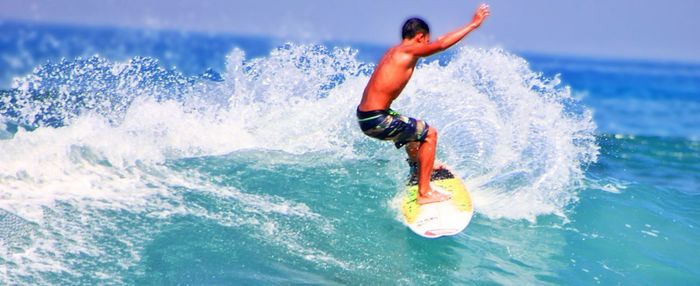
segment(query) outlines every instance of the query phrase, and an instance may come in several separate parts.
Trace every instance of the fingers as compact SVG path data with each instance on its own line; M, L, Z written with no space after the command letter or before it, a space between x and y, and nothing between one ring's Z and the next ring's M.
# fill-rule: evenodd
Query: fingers
M490 8L488 4L482 3L479 7L478 9L481 14L483 14L483 16L487 16L490 15Z
M490 14L490 8L488 4L482 3L475 12L473 20L477 22L477 25L480 25Z

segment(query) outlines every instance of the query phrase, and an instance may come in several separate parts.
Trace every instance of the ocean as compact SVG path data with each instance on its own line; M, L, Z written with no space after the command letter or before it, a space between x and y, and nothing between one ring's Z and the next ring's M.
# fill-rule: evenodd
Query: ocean
M432 240L414 235L403 223L397 207L409 172L402 150L362 135L353 114L375 63L386 47L342 42L306 43L269 38L232 35L0 22L0 285L288 285L699 285L700 273L700 64L591 58L523 53L496 48L459 47L420 62L409 84L392 108L424 119L439 130L437 159L451 166L465 182L474 197L475 214L470 226L460 235Z

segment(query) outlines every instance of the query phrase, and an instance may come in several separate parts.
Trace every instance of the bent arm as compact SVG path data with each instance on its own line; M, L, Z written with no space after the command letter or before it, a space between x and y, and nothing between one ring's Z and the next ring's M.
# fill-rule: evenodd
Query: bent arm
M461 40L472 31L479 27L490 13L488 5L482 4L477 10L473 18L472 22L456 30L438 37L437 41L436 41L424 46L417 46L408 52L421 57L429 56L447 49L454 45Z

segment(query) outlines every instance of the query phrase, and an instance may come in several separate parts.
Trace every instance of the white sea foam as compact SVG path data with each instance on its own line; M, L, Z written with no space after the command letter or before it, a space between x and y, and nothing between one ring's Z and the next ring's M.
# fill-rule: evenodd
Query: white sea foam
M107 218L102 211L125 211L131 214L164 220L175 215L193 215L231 226L255 225L258 235L269 238L292 232L276 223L274 215L295 216L316 222L320 231L332 232L333 228L327 220L320 218L307 206L275 197L260 197L185 176L163 165L166 161L188 157L226 154L244 149L280 150L289 153L322 152L343 158L389 158L402 165L402 152L363 136L356 125L354 111L373 66L356 61L354 50L338 48L331 50L316 46L287 45L262 58L247 60L239 49L228 55L222 82L201 81L179 91L178 97L148 96L156 88L128 91L153 80L137 73L123 74L130 69L129 63L100 63L102 68L78 67L84 74L107 72L118 79L116 96L123 96L110 108L100 105L103 98L96 95L91 101L95 109L68 108L50 113L64 119L63 127L40 127L32 131L19 130L11 139L0 140L0 207L26 222L29 243L14 247L8 242L2 245L3 258L12 266L0 279L6 281L22 281L17 277L46 272L73 272L71 261L81 255L100 256L113 250L99 245L95 240L95 232L116 232L115 238L130 250L114 260L124 270L140 259L138 252L147 234L158 230L139 225L127 230ZM472 190L477 211L491 218L533 219L542 214L564 215L565 206L576 200L575 186L582 177L582 166L596 160L597 154L590 111L570 112L576 104L569 89L530 70L523 59L503 51L461 48L448 64L428 63L420 66L394 108L409 115L423 118L440 131L438 158L455 168ZM174 191L173 187L200 191L236 201L257 216L240 216L210 211L184 201L182 191ZM303 258L345 268L352 266L323 251L305 246L297 239L270 239ZM18 108L35 114L51 104L44 102L34 104L26 97ZM27 91L44 81L34 76L16 80L16 87ZM59 100L71 99L68 83L58 83ZM106 86L95 76L94 86ZM55 212L71 212L69 218ZM69 106L68 102L59 102L56 106ZM158 93L168 89L161 84Z
M537 215L546 214L564 215L565 206L576 199L574 186L582 176L582 166L596 160L598 150L593 133L595 128L590 112L584 110L578 113L568 111L577 107L569 88L560 85L558 78L548 79L531 70L523 59L497 49L485 50L462 48L447 65L439 65L436 61L417 70L412 81L406 88L403 96L394 104L397 108L424 118L439 130L439 152L447 163L457 169L473 192L477 211L490 217L523 218L534 220Z

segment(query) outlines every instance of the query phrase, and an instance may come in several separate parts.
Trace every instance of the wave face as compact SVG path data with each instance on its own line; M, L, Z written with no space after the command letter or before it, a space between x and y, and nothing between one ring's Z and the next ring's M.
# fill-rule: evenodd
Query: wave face
M366 138L359 130L353 113L374 66L357 59L357 50L310 45L285 44L273 50L268 56L250 59L238 48L227 54L224 72L193 76L162 68L154 58L136 57L120 63L97 57L79 58L41 65L27 76L16 78L0 103L3 131L0 143L0 202L3 229L2 262L9 270L0 272L0 280L15 283L74 283L82 281L128 283L174 282L164 277L149 277L149 267L169 261L175 266L188 260L175 249L160 251L152 245L168 249L168 240L178 236L189 237L199 251L218 257L209 239L237 239L227 250L236 259L250 258L256 273L266 273L270 276L248 281L245 270L235 275L239 282L395 282L393 272L414 268L411 262L392 262L390 255L367 261L372 249L364 236L351 237L353 233L374 233L391 245L383 230L389 224L392 232L404 233L392 204L406 174L402 153L386 143ZM393 107L403 113L425 119L440 132L438 158L454 168L474 193L477 212L485 218L527 219L533 223L540 217L567 217L567 207L577 200L585 166L596 161L598 154L591 112L578 104L558 78L547 78L531 70L526 60L501 50L461 48L448 60L423 62ZM450 273L449 268L415 274L438 278ZM316 277L313 273L334 270L349 277ZM547 270L522 276L536 282L536 275L554 275ZM199 234L188 233L183 227L202 224ZM289 265L317 271L297 273ZM510 272L524 271L514 263ZM259 250L248 248L245 244L260 246ZM544 270L549 262L537 262Z

